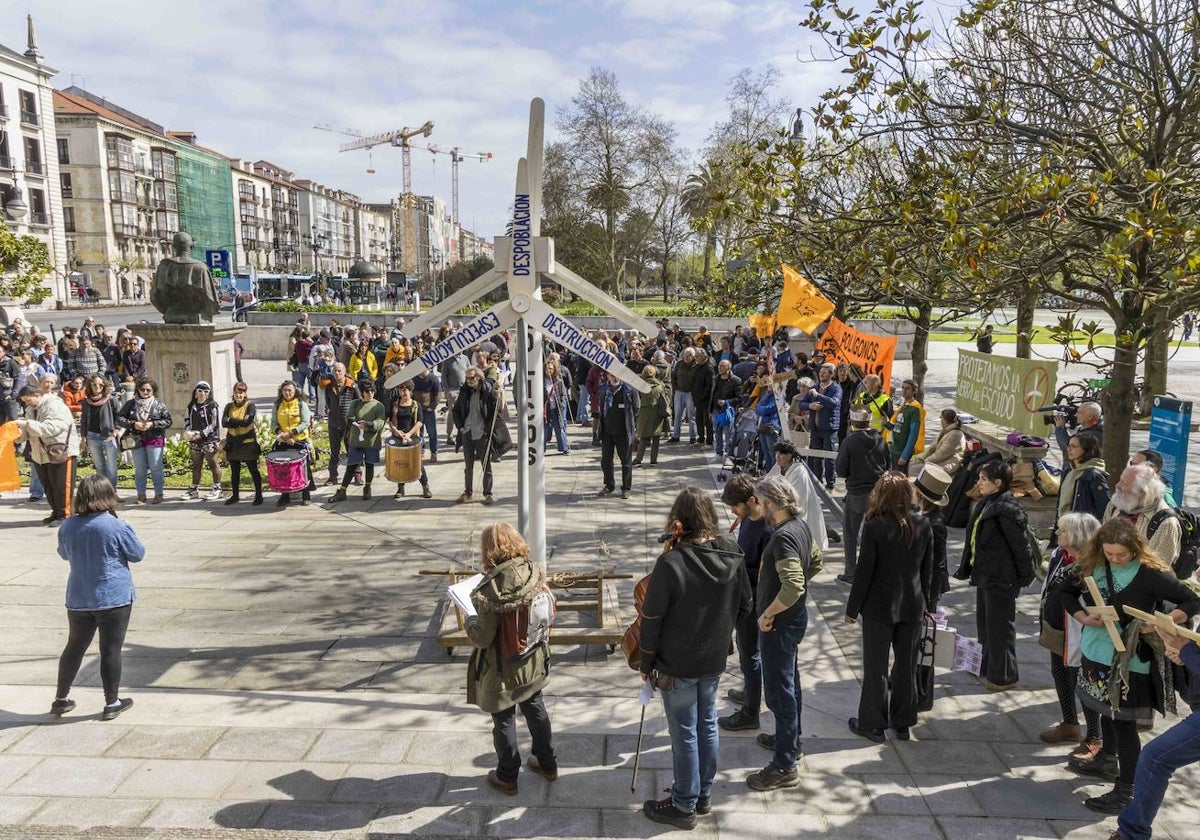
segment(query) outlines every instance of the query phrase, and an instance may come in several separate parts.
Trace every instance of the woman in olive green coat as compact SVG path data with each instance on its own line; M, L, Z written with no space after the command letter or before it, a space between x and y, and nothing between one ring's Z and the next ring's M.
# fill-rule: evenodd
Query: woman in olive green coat
M364 379L359 385L361 398L352 402L347 410L345 439L347 447L346 472L341 486L330 499L331 503L346 500L346 490L356 471L355 467L365 464L365 476L362 499L371 500L371 487L375 467L381 460L382 431L386 424L386 410L383 404L375 399L375 383Z
M497 754L497 769L489 771L487 779L490 786L508 795L516 795L521 764L514 714L519 706L528 726L532 741L532 755L525 766L549 781L557 780L557 761L552 742L551 722L542 698L542 691L548 681L549 655L547 647L541 644L518 660L502 653L503 637L515 631L520 610L528 606L545 583L545 569L529 562L527 545L516 529L506 523L498 522L485 526L481 538L481 552L485 577L472 594L472 602L478 614L466 618L466 631L474 647L468 666L467 701L492 714L494 744Z
M652 364L647 364L641 375L650 386L650 391L641 399L639 412L636 419L637 449L632 463L636 465L641 464L648 445L650 449L650 465L656 465L661 435L668 429L669 419L667 411L666 389L658 374L657 368Z

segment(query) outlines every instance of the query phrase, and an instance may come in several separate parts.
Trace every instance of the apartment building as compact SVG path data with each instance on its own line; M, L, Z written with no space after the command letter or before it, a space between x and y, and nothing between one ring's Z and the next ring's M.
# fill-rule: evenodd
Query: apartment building
M15 235L30 235L45 243L54 272L44 282L52 298L65 301L71 296L68 276L70 270L60 185L59 150L50 80L58 71L45 64L36 43L33 19L27 16L27 48L23 54L0 44L0 202L4 207L4 221Z
M63 194L63 218L72 269L86 274L102 299L120 302L147 298L155 266L169 252L173 235L182 229L193 237L192 257L202 260L207 249L231 249L234 245L233 205L229 159L198 145L192 132L167 132L163 126L75 86L53 93Z

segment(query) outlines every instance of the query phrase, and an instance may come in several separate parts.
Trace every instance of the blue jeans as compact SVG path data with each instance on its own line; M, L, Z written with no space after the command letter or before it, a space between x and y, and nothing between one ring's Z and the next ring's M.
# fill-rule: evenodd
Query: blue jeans
M802 731L801 724L802 694L797 662L798 645L805 635L808 617L806 606L789 624L781 625L777 620L771 631L759 634L759 646L765 703L774 715L776 724L774 757L772 763L781 771L789 772L795 769L799 752L798 740Z
M421 410L422 433L431 454L437 456L439 449L439 436L437 433L438 423L437 425L436 407L427 409L423 408Z
M760 426L759 437L759 462L764 472L769 470L776 464L776 455L773 447L779 441L779 437L778 433L765 431L766 426Z
M1119 814L1118 825L1122 836L1130 840L1150 840L1153 821L1163 801L1171 777L1174 771L1186 765L1200 762L1200 712L1193 713L1142 748L1135 775L1133 800Z
M735 636L743 682L744 699L742 705L743 711L757 718L761 712L762 698L762 671L759 650L759 632L756 613L752 610L750 615L735 626Z
M720 425L714 422L713 426L714 438L714 446L715 452L718 457L723 457L727 450L728 446L732 441L732 424Z
M115 489L117 485L117 474L119 458L119 451L118 444L113 438L88 431L86 438L88 449L96 472L105 476Z
M292 379L298 394L304 396L311 396L316 391L310 380L310 367L308 363L300 363L292 373Z
M696 679L675 678L675 688L662 692L663 704L671 739L674 779L672 790L672 801L676 808L688 813L694 812L698 796L709 794L716 771L719 751L716 699L720 674Z
M31 500L41 500L45 498L45 489L41 482L39 474L33 461L27 459L27 463L30 469L30 476L29 491Z
M586 423L590 418L590 396L585 386L579 389L579 398L576 416L577 422Z
M138 497L146 497L147 483L147 471L151 476L156 496L162 496L164 492L163 457L163 447L159 446L146 447L142 446L131 450L135 471L135 487Z
M544 425L544 440L548 444L553 433L558 451L564 453L569 452L570 449L564 426L562 413L557 407L550 406L547 413L547 419Z
M688 424L690 441L694 441L696 437L696 408L691 393L676 391L673 396L674 418L672 437L678 440L681 436L682 425L686 416Z
M825 486L832 489L835 481L835 460L831 458L825 458L810 456L808 462L810 469L820 483L823 478ZM836 450L837 430L813 431L810 436L810 449L832 452Z

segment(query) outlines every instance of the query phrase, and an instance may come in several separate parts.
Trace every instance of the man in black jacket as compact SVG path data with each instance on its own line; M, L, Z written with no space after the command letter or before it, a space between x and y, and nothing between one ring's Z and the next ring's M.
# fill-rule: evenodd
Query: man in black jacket
M715 372L709 355L705 350L697 348L695 359L695 375L692 383L691 392L698 427L697 446L711 446L713 442L713 419L710 407L714 388Z
M338 473L341 455L344 448L347 428L346 417L350 405L361 396L357 385L348 377L345 364L339 362L334 364L330 382L325 388L325 398L328 409L328 428L330 451L329 474L325 484L336 485L340 481ZM356 466L355 475L357 480L359 471ZM354 483L361 483L360 479Z
M736 409L740 403L743 381L733 374L731 362L726 359L718 364L716 376L713 383L711 401L707 408L708 412L714 416L730 405ZM715 451L718 458L724 458L728 442L732 437L733 423L723 426L714 426Z
M632 447L636 437L636 417L640 407L639 393L611 373L606 373L600 391L600 415L598 421L602 450L601 463L604 484L599 496L611 495L615 490L614 454L619 456L622 468L621 489L621 499L630 498L632 479Z
M483 476L483 500L485 504L492 504L493 477L491 451L492 437L496 430L498 401L493 387L477 366L471 366L466 370L465 383L459 393L452 411L455 425L462 433L462 443L465 454L465 482L464 491L457 500L457 504L471 501L473 494L473 471L476 460L482 464Z
M889 450L880 432L870 426L870 412L863 407L851 408L850 419L850 430L839 450L835 465L836 474L846 480L846 495L843 507L843 524L845 565L843 574L836 576L838 582L848 585L852 584L857 561L858 539L870 493L879 477L889 468Z
M740 548L721 533L711 495L693 486L679 493L668 517L669 550L656 561L643 603L640 642L642 679L655 681L663 691L663 704L670 731L675 779L669 798L645 801L643 811L651 821L686 829L694 828L697 815L711 812L710 793L719 754L716 700L720 675L724 672L730 637L736 624L750 614L752 607L751 587Z

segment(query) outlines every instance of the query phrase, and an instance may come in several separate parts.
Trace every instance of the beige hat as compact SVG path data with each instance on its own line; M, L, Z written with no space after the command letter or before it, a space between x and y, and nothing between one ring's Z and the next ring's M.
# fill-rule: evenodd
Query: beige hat
M926 499L938 506L946 506L949 502L947 491L952 481L950 475L942 468L931 464L923 465L921 471L915 479L911 479L917 491Z

